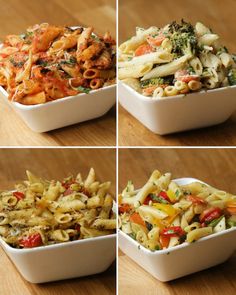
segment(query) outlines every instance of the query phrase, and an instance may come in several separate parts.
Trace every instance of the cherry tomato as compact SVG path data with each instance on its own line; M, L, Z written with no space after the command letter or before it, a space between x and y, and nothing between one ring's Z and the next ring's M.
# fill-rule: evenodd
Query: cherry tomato
M149 45L141 45L136 49L135 54L135 56L139 56L150 53L154 51L152 47Z
M186 199L189 201L191 201L193 204L204 205L208 203L203 199L199 197L191 195L188 195Z
M33 234L27 237L23 238L19 241L19 245L25 248L31 248L41 246L43 244L41 236L39 233L35 233L37 234Z
M212 207L212 208L207 209L202 212L200 216L200 222L206 224L210 223L213 220L219 218L222 214L222 210L220 208L216 207Z
M119 213L121 214L126 212L130 212L132 208L129 204L121 204L119 207Z
M179 226L172 226L165 228L161 233L162 236L171 237L180 237L184 235L185 235L185 231Z
M14 196L19 200L21 200L25 198L25 194L21 192L13 192L13 196Z

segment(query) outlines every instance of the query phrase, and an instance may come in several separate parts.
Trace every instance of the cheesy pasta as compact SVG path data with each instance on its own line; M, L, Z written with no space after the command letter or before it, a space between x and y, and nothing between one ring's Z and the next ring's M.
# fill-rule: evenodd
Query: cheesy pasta
M84 28L78 27L74 28L50 25L45 23L39 25L35 25L27 29L26 33L19 35L8 35L5 39L0 49L0 85L4 87L9 94L9 100L21 103L27 105L39 104L69 96L76 95L80 93L89 93L89 91L113 84L115 83L116 72L115 67L116 62L115 57L115 42L112 38L109 33L99 37L93 33L93 28Z
M34 176L31 172L27 171L28 180L21 184L16 186L16 191L4 191L0 193L0 237L7 243L13 247L18 248L29 248L54 244L59 243L112 234L116 232L116 217L113 209L113 199L109 191L111 183L107 182L101 183L96 181L94 169L91 169L87 177L84 181L79 173L75 179L72 175L62 181L47 181Z
M188 23L182 20L180 24L175 21L162 28L152 27L146 30L141 28L136 28L136 35L119 46L119 52L118 73L119 79L132 88L143 95L154 98L160 98L193 92L203 89L210 89L232 85L236 85L236 59L235 55L229 53L226 47L222 46L219 42L219 36L215 34L208 28L200 22L196 23L195 27Z
M236 226L236 196L217 189L200 182L195 182L185 185L179 185L171 179L171 173L162 174L156 169L150 177L146 184L139 190L135 190L131 181L129 181L126 187L119 196L119 228L125 233L137 241L143 246L153 251L174 247L185 242L191 243L201 238L214 233L226 230L228 228Z

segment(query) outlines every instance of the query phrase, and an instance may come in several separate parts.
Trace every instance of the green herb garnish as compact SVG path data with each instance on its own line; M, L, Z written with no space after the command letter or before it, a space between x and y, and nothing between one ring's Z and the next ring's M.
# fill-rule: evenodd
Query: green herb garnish
M76 88L77 90L84 93L89 94L89 92L92 90L90 88L86 88L82 86L80 86Z

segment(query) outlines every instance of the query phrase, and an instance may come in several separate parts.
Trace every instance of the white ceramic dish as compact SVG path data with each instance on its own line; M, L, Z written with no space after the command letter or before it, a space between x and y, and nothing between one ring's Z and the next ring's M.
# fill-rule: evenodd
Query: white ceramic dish
M119 246L122 251L148 272L160 281L169 281L216 265L224 262L233 254L236 249L236 227L221 232L210 235L190 244L184 243L169 249L161 250L153 252L140 245L139 243L120 230L118 240ZM182 185L190 183L199 180L192 178L183 178L174 180L176 183Z
M67 126L85 121L99 117L105 114L116 102L116 85L112 85L91 91L89 94L79 94L75 96L67 97L43 104L29 106L14 102L9 102L12 107L20 116L23 120L33 131L40 132L45 132ZM0 86L0 95L6 100L8 100L8 95L4 88Z
M153 132L161 135L210 126L222 123L228 119L233 114L236 109L236 86L227 87L204 91L197 92L185 95L181 95L159 99L151 99L140 94L130 87L119 81L119 101L122 106L149 129Z
M32 283L41 283L78 277L100 273L106 270L114 260L116 256L116 234L112 234L110 235L104 236L58 244L28 249L16 249L11 247L1 239L0 240L1 245L20 273L26 280Z

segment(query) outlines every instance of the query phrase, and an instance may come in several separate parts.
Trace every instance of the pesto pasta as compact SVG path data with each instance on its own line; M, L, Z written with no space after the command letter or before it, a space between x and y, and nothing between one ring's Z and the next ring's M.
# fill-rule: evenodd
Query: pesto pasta
M191 243L201 238L227 229L236 226L236 196L217 189L200 182L195 182L185 185L179 185L171 178L171 173L162 174L156 169L150 177L146 184L139 190L135 190L131 181L129 181L126 187L119 196L119 228L125 233L137 241L143 246L153 251L170 248L186 242Z
M0 237L7 243L13 247L18 248L29 248L54 244L59 243L112 234L116 232L116 217L113 208L113 199L109 191L111 183L107 182L101 183L96 180L95 172L92 167L87 177L84 181L79 173L76 177L71 176L61 181L50 181L39 178L27 171L28 180L16 186L16 190L12 191L4 191L0 193Z
M175 21L162 28L152 27L148 29L136 28L136 35L119 46L119 54L118 71L119 79L132 88L145 96L155 98L160 98L199 91L202 89L210 89L229 86L236 85L236 56L229 53L226 47L219 42L219 36L210 29L198 21L195 26L182 20L180 24Z

